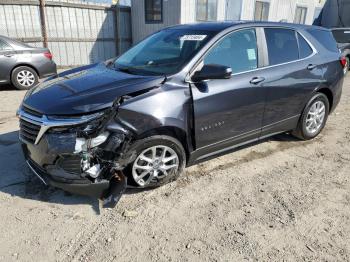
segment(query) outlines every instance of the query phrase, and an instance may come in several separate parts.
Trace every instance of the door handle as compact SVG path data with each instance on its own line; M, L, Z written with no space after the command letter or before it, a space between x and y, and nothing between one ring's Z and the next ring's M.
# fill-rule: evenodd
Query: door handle
M266 79L263 77L255 77L251 79L250 82L252 84L256 85L264 81Z
M4 54L5 57L10 57L14 56L14 54Z
M307 67L308 70L312 70L316 68L317 66L318 65L311 64L310 63Z

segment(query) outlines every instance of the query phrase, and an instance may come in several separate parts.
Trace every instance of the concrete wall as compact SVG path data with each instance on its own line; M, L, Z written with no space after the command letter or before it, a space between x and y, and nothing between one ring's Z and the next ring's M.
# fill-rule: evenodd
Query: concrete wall
M287 21L292 23L294 21L294 17L296 6L308 7L307 8L306 24L312 24L314 18L315 8L321 8L324 4L325 0L266 0L262 0L270 3L269 21L279 21L285 18ZM254 16L255 4L256 0L244 0L243 3L242 13L241 20L253 20Z
M151 23L147 24L145 21L145 10L144 6L145 0L133 0L132 3L131 13L132 19L132 29L133 43L136 43L143 39L147 36L165 27L181 23L180 22L181 6L181 0L163 0L163 23Z
M192 23L196 22L196 0L163 0L163 23L157 23L149 24L145 23L145 17L144 0L133 0L132 3L131 14L132 12L132 27L133 43L136 43L152 33L168 26L179 24ZM218 0L217 17L218 20L225 20L225 12L226 0Z

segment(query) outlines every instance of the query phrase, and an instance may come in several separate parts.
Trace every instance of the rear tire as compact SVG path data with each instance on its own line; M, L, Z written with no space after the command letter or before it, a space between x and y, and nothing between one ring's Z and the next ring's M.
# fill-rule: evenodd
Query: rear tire
M134 161L125 168L124 172L130 180L130 185L142 188L152 188L161 186L177 179L184 170L186 162L186 153L181 143L176 139L172 137L163 135L155 135L135 142L128 151L128 157L133 156Z
M323 129L327 121L329 112L329 102L327 96L321 93L318 93L312 97L306 106L299 120L298 127L291 133L296 137L303 140L309 140L314 138L319 135L319 134Z
M11 78L12 83L17 89L22 90L28 90L37 85L39 81L38 75L35 70L29 67L25 66L22 66L15 68L12 73Z

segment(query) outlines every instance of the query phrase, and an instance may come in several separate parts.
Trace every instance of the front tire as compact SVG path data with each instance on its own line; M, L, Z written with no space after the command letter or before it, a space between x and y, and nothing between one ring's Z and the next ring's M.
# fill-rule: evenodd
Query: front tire
M135 142L129 150L129 154L135 155L135 160L124 170L125 174L130 178L132 186L147 188L157 187L173 181L177 179L183 171L186 163L186 156L185 151L181 143L176 139L172 137L163 135L156 135Z
M35 70L29 67L25 66L22 66L15 68L12 73L11 78L12 83L17 89L22 90L28 90L37 85L39 81L38 75Z
M329 102L327 96L321 93L318 93L312 97L305 108L301 117L299 121L297 129L292 132L293 135L303 140L309 140L314 138L319 135L319 134L323 129L327 121L329 112Z

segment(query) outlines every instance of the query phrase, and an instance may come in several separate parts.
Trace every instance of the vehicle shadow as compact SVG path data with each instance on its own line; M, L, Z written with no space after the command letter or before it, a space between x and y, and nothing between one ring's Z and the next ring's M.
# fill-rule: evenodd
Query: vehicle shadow
M240 150L241 150L255 146L266 142L273 141L279 142L280 144L279 148L282 149L286 149L294 146L294 143L290 143L293 142L297 142L301 140L287 133L282 133L269 137L265 138L240 146L235 147L229 150L223 152L216 155L205 158L197 162L197 164L203 163L203 162L212 160L212 159L236 152Z
M7 85L1 85L0 88L1 91L17 91L17 90L14 86L10 84L5 84Z
M61 190L49 186L45 186L32 172L27 166L23 156L18 138L18 131L16 131L0 135L0 191L9 195L37 201L41 201L66 205L89 204L96 214L100 214L99 204L98 200L83 196L72 195Z

